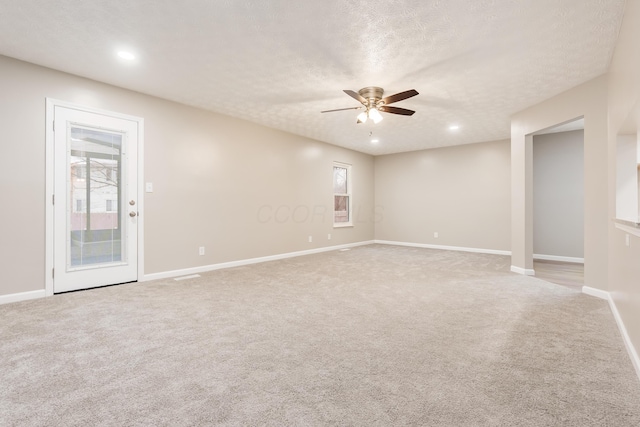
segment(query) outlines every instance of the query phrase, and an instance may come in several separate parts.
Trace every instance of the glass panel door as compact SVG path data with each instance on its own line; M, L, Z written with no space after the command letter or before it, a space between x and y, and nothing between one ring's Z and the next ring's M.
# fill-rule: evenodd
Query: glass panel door
M138 275L138 225L140 212L138 204L138 160L137 153L142 123L140 119L108 112L89 111L73 106L56 106L54 110L54 154L53 261L53 292L57 293L113 284L135 281Z

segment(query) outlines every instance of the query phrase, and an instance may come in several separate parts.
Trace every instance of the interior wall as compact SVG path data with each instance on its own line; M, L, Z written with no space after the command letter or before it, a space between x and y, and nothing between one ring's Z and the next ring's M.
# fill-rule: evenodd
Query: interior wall
M584 130L577 130L533 136L533 248L534 254L578 258L584 258Z
M609 292L636 354L640 346L640 237L629 235L629 245L625 244L627 232L615 226L617 135L631 114L635 124L634 133L640 128L640 43L640 2L626 2L624 18L610 67L607 74L570 90L516 114L512 118L512 264L522 268L531 268L532 241L528 237L533 204L527 199L530 189L528 174L527 138L531 133L584 116L585 120L584 140L585 204L585 285ZM639 374L640 366L636 365Z
M510 239L510 184L510 141L505 140L379 156L375 157L375 192L376 214L375 235L377 240L508 251ZM434 237L436 231L439 237Z
M584 274L586 286L608 291L608 233L610 225L608 202L609 180L607 136L608 125L607 102L607 76L601 76L520 112L512 116L511 161L511 234L512 270L529 274L533 273L533 133L583 117L585 121L584 138Z
M154 192L144 194L144 220L145 274L168 271L336 245L372 240L374 236L373 213L374 162L371 156L221 115L193 108L0 56L0 116L2 120L3 154L0 158L0 189L4 202L0 214L0 257L4 259L0 295L4 295L44 289L45 219L45 97L52 98L144 118L145 130L144 153L145 182L153 182ZM353 165L353 189L354 227L333 229L332 217L332 164L335 160ZM206 256L198 256L198 246L206 246Z
M610 166L609 171L610 188L608 205L610 218L615 218L616 198L616 158L617 136L624 122L630 119L633 126L633 134L640 132L640 115L637 108L640 104L640 33L640 2L626 1L625 12L622 26L608 76L609 94L608 98L609 116L609 133L608 137ZM629 246L626 245L626 232L615 227L612 220L609 225L609 291L636 351L640 351L640 236L629 235ZM640 366L636 367L640 376Z

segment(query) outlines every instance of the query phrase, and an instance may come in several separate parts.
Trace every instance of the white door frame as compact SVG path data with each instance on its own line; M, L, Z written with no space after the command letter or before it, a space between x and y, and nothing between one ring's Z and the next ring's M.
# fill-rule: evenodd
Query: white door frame
M137 122L139 131L137 163L138 189L137 210L140 214L137 218L138 228L138 236L137 255L138 267L137 272L138 282L144 279L144 185L143 181L144 175L144 118L93 108L51 98L46 99L45 168L45 250L45 296L53 296L54 288L53 270L54 266L54 208L53 204L54 184L54 111L56 106L88 112Z

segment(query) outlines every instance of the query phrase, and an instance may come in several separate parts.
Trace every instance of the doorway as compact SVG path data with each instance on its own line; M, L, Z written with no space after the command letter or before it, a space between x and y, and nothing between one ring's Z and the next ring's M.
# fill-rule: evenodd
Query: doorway
M584 119L580 118L566 123L533 133L533 264L536 277L580 291L584 284Z
M47 99L47 208L47 266L51 275L46 287L48 295L52 294L134 281L138 280L140 264L141 205L139 185L141 172L142 119Z

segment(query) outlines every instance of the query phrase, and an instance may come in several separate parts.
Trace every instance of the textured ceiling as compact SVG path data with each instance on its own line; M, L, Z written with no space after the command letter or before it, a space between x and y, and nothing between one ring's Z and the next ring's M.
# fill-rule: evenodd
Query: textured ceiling
M232 116L367 153L382 154L510 138L510 115L606 72L623 16L624 0L443 0L367 1L215 0L3 0L0 4L0 54ZM386 95L414 88L421 94L393 105L418 111L411 117L384 114L383 123L356 125L357 110L320 114L322 110L360 105L341 91L369 86L383 86ZM138 57L129 65L115 57L116 49L130 48ZM451 123L461 126L457 132L448 131ZM379 142L372 145L370 131Z

